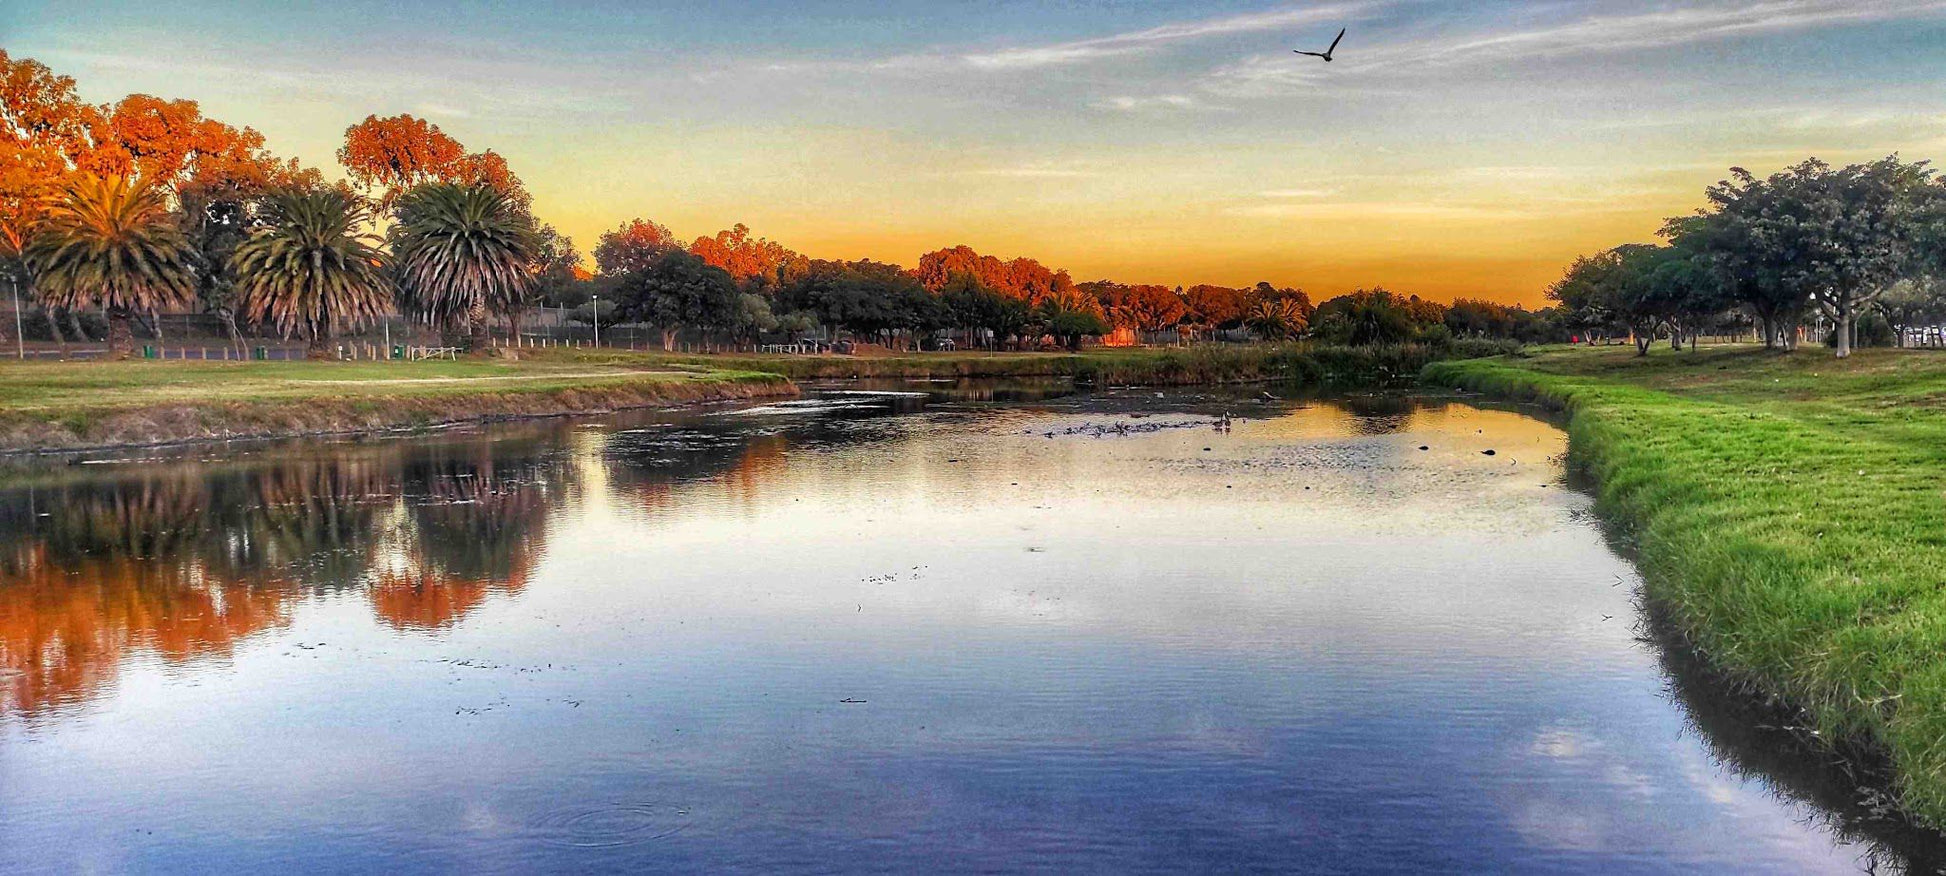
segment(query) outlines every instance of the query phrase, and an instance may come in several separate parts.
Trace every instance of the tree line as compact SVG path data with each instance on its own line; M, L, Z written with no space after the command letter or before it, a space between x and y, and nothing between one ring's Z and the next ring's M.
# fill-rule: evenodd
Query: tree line
M1026 257L1003 260L960 245L926 253L912 269L873 260L816 260L736 226L685 243L660 223L637 218L599 236L590 272L573 242L533 216L531 195L503 157L490 149L474 153L431 122L408 115L370 117L349 127L336 157L346 176L341 182L268 151L261 133L204 117L196 103L137 94L102 106L79 100L73 79L0 50L0 266L10 291L32 303L51 337L88 336L80 316L100 317L113 355L128 356L137 324L159 333L159 312L194 308L218 316L236 344L243 324L303 339L321 356L335 336L362 330L395 309L460 346L478 346L491 326L505 324L518 335L522 314L536 305L573 309L581 320L652 326L668 348L686 331L705 342L748 347L766 336L801 336L820 327L899 348L955 339L990 347L1077 346L1087 337L1170 333L1185 339L1240 332L1271 341L1310 337L1345 343L1439 342L1459 336L1550 340L1564 331L1560 313L1463 300L1447 306L1381 289L1362 290L1315 305L1303 290L1262 282L1242 288L1085 281Z
M1823 329L1839 357L1846 357L1858 343L1903 344L1911 329L1946 322L1946 188L1926 161L1907 162L1896 156L1837 168L1814 158L1761 178L1740 167L1706 190L1706 205L1692 215L1668 219L1658 234L1666 242L1628 244L1577 258L1547 295L1567 310L1573 329L1589 337L1631 335L1643 356L1659 336L1678 346L1727 321L1748 320L1768 347L1795 349L1805 331Z

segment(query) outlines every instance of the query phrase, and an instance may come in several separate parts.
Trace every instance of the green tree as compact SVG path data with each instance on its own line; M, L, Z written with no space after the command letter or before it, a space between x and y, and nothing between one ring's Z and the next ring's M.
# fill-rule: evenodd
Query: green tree
M254 321L270 321L287 337L296 332L309 340L309 356L319 359L327 354L329 340L338 331L363 327L383 314L392 294L384 269L384 260L374 238L360 231L371 217L368 208L357 197L338 189L276 191L266 197L264 222L235 252L230 261L230 274L236 278L240 309Z
M1098 336L1108 333L1111 329L1107 321L1098 313L1092 310L1064 306L1056 299L1048 298L1035 311L1036 319L1045 327L1045 331L1069 350L1079 350L1083 337Z
M632 270L618 281L616 293L619 298L618 317L624 321L648 323L661 329L663 350L673 350L677 332L683 328L730 329L735 319L738 291L736 282L728 273L683 250L666 250L644 268Z
M125 360L133 351L132 321L135 314L187 303L195 295L190 246L158 186L118 177L106 179L85 175L67 184L25 249L41 299L49 305L71 309L99 306L107 313L110 354Z
M1741 168L1732 168L1732 178L1708 189L1710 204L1700 215L1670 221L1664 232L1674 240L1708 256L1732 286L1732 294L1747 303L1768 326L1767 337L1776 335L1779 321L1793 322L1804 302L1816 302L1837 327L1836 356L1849 356L1852 324L1859 313L1898 279L1913 272L1932 218L1938 214L1939 191L1927 162L1906 162L1893 155L1870 163L1835 168L1814 158L1761 179Z
M507 315L524 302L533 277L536 258L536 239L529 215L505 193L487 184L428 183L408 191L397 203L398 222L389 231L398 292L408 311L424 323L442 330L451 345L478 347L492 316Z
M1922 326L1935 325L1946 320L1946 282L1929 274L1900 280L1885 291L1875 302L1875 306L1893 331L1895 344L1905 346L1909 331Z
M1312 318L1313 333L1335 343L1358 345L1404 343L1418 338L1423 330L1432 325L1444 325L1444 310L1426 306L1417 299L1399 295L1383 288L1360 289L1320 304Z

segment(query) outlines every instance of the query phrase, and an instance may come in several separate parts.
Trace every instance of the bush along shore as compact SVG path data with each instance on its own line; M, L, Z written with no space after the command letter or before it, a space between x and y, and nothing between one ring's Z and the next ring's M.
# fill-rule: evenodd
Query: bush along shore
M1547 352L1534 358L1432 363L1422 373L1427 383L1540 403L1569 412L1571 460L1597 481L1598 510L1631 541L1650 601L1714 668L1754 692L1799 710L1810 733L1841 750L1889 765L1898 804L1911 818L1936 828L1946 824L1946 579L1946 418L1939 408L1946 358L1898 350L1868 351L1843 362L1746 350L1675 354L1652 361L1577 349Z
M876 357L720 355L702 356L581 351L589 361L640 361L641 355L664 365L688 367L732 367L776 373L801 381L879 378L1068 378L1087 386L1159 386L1284 381L1330 386L1365 386L1411 383L1427 363L1441 359L1491 356L1516 352L1521 345L1508 340L1468 340L1437 344L1342 345L1304 342L1262 345L1097 349L1074 353L1027 353L966 351L954 353L920 353Z

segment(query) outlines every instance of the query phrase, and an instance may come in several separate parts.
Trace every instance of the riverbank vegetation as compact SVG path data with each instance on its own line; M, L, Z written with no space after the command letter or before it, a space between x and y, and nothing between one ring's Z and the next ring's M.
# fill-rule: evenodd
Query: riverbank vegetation
M547 351L577 361L653 363L670 367L727 367L780 374L796 380L994 378L1068 378L1087 386L1144 385L1160 386L1276 381L1289 381L1320 385L1358 385L1389 384L1412 380L1427 363L1448 358L1474 358L1518 352L1522 345L1508 340L1466 339L1435 344L1423 343L1344 345L1315 342L1274 344L1090 349L1079 353L963 352L873 356L810 356L735 354L690 355L597 350Z
M1926 162L1909 162L1893 157L1836 168L1813 158L1762 179L1741 168L1706 191L1707 206L1694 215L1669 219L1661 231L1665 244L1631 243L1577 259L1548 295L1567 310L1568 322L1579 333L1592 337L1628 335L1643 356L1658 336L1667 336L1673 344L1752 323L1767 346L1795 349L1806 330L1827 337L1841 359L1860 343L1902 346L1946 320L1946 285L1937 278L1946 268L1946 189Z
M1648 592L1712 664L1751 688L1794 705L1821 738L1878 749L1890 760L1905 810L1934 825L1946 825L1946 590L1941 589L1946 554L1946 356L1917 351L1868 348L1842 361L1734 347L1639 359L1627 348L1545 350L1529 357L1434 363L1423 374L1427 381L1506 397L1532 399L1569 410L1572 460L1598 481L1599 510L1628 534Z

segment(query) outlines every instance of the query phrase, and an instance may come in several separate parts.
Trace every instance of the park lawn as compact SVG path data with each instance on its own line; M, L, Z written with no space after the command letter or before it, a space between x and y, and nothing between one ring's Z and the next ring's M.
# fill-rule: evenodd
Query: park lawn
M490 417L561 414L635 406L795 394L795 388L779 375L728 367L708 368L639 362L589 362L561 356L538 356L515 362L493 359L447 361L307 362L96 361L0 363L0 451L49 450L190 440L408 428Z
M0 362L0 411L15 412L77 407L100 408L197 401L249 401L291 399L322 396L437 395L478 391L483 388L541 390L581 382L661 380L695 380L715 372L636 365L589 363L567 360L510 362L488 359L464 359L456 361L264 362L138 361Z
M1819 347L1784 355L1749 346L1679 352L1661 349L1642 359L1627 348L1549 348L1529 356L1433 363L1422 374L1428 382L1545 403L1569 410L1571 459L1595 477L1599 510L1630 539L1650 598L1715 667L1754 689L1797 707L1817 734L1840 745L1860 744L1888 759L1903 808L1924 822L1946 826L1946 352L1867 349L1841 362Z

